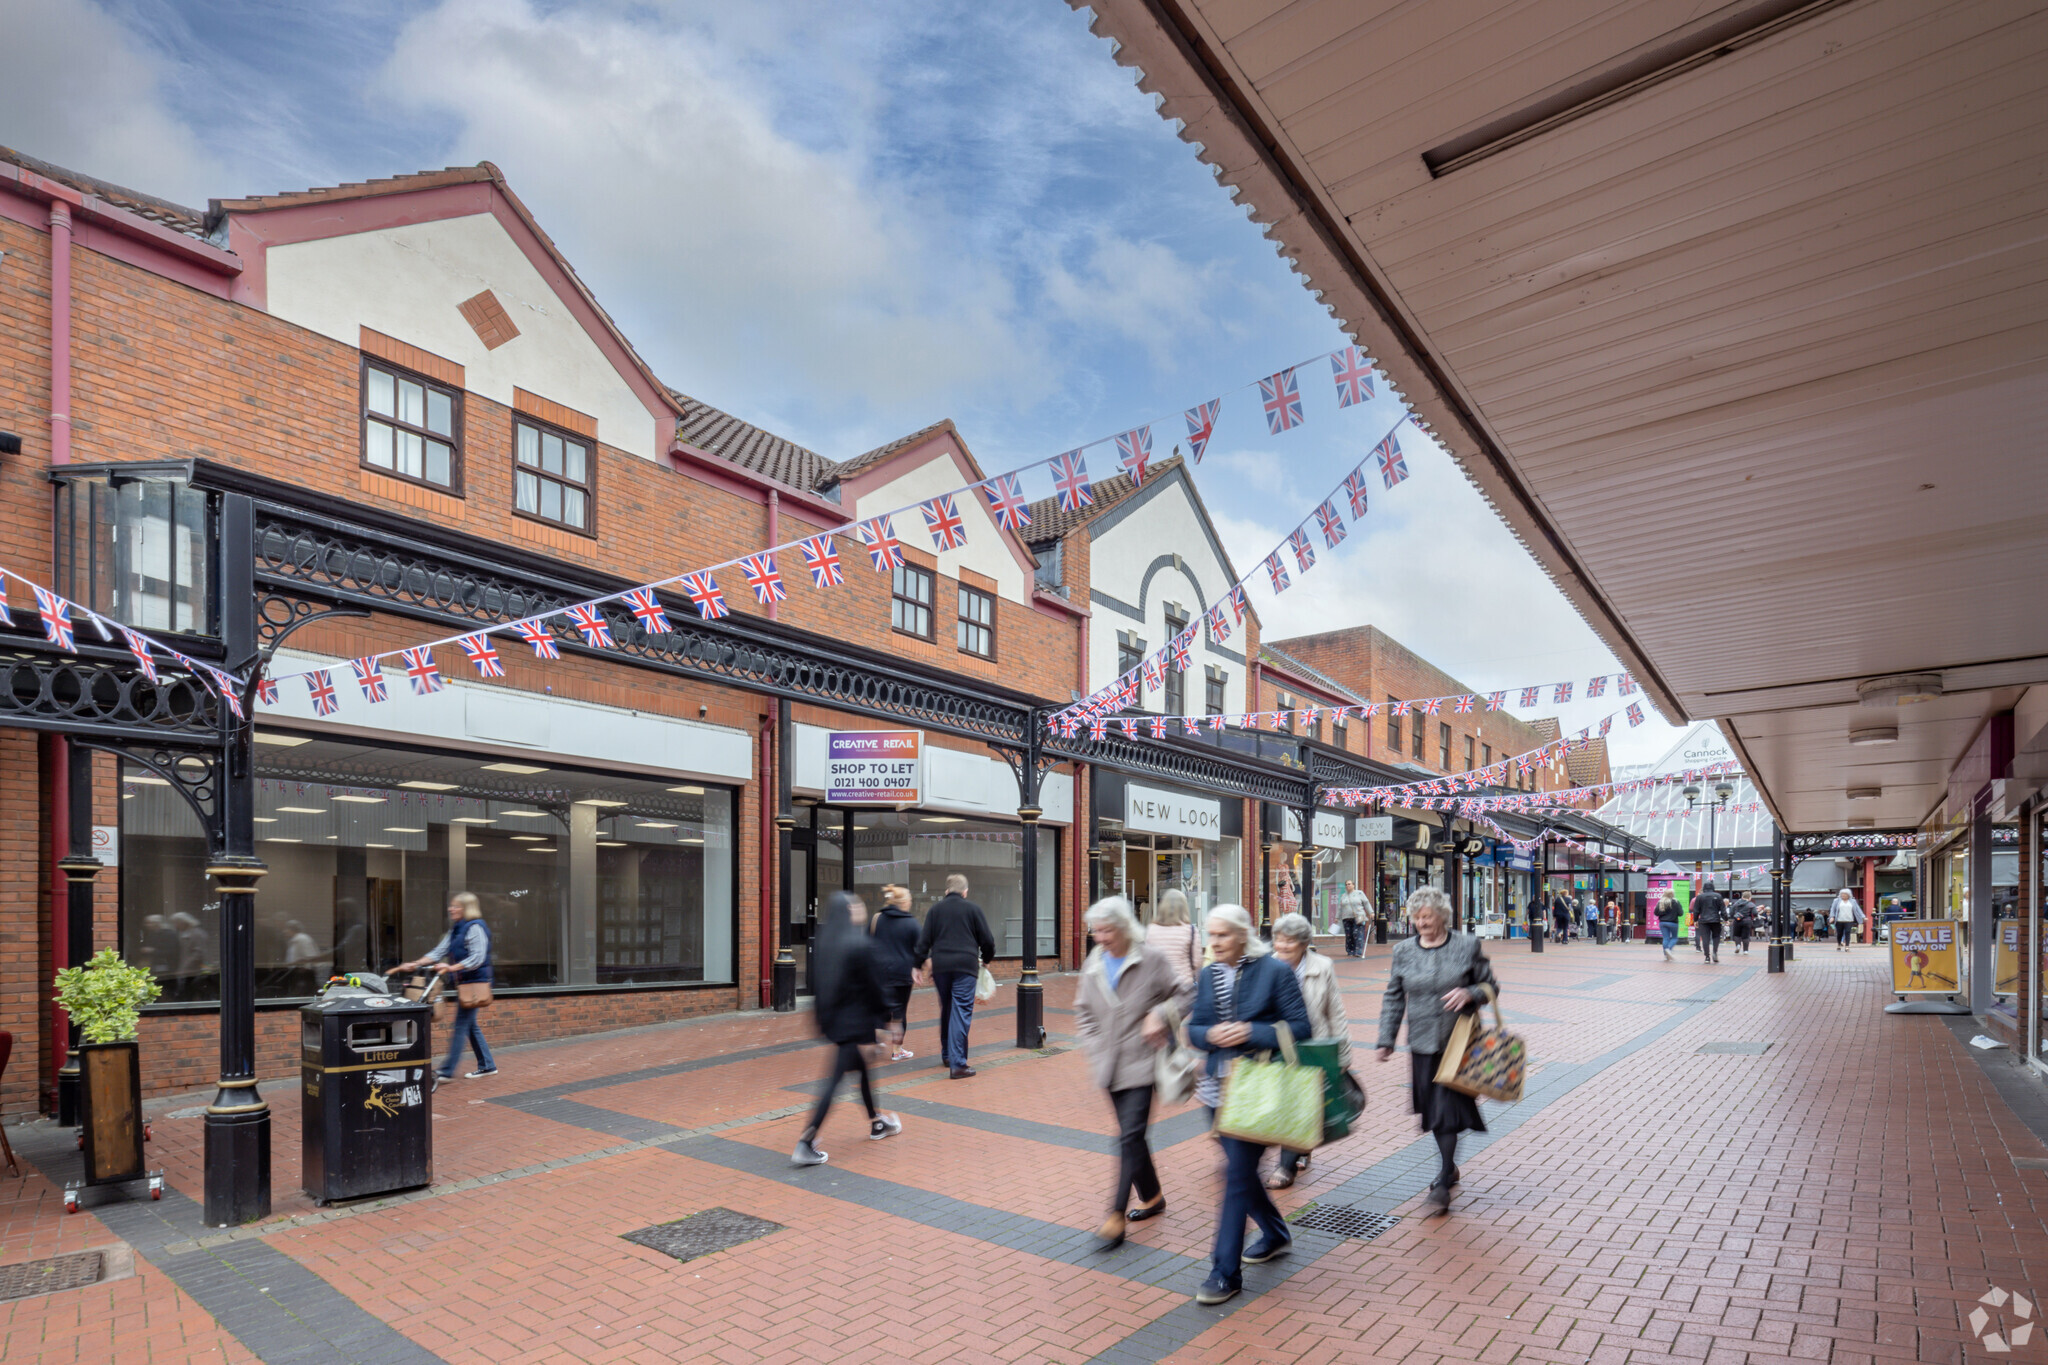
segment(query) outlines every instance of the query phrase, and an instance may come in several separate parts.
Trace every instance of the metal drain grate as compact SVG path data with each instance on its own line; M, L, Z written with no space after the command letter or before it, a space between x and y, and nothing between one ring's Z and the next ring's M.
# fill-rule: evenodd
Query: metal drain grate
M1720 1041L1704 1044L1696 1050L1697 1054L1730 1055L1764 1055L1772 1045L1768 1042L1751 1042Z
M685 1262L733 1247L783 1229L783 1225L720 1207L716 1207L682 1219L622 1234L624 1239L643 1245Z
M1401 1221L1400 1217L1343 1206L1325 1206L1311 1202L1295 1212L1290 1219L1295 1225L1332 1233L1341 1237L1370 1241L1385 1233Z
M18 1299L90 1285L100 1281L104 1268L102 1252L87 1251L22 1263L0 1266L0 1301Z

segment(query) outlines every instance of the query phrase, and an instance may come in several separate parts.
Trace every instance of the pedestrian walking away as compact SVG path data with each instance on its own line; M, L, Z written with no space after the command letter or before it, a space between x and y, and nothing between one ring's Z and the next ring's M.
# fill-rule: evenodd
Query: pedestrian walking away
M1738 953L1747 954L1750 950L1751 943L1759 915L1759 909L1744 890L1739 893L1731 908L1733 937Z
M1552 916L1557 940L1562 944L1569 942L1571 937L1572 905L1570 898L1562 892L1558 892L1553 898L1552 907Z
M1383 998L1378 1040L1378 1061L1390 1060L1405 1015L1411 1064L1411 1098L1422 1130L1433 1135L1440 1153L1440 1170L1426 1197L1439 1208L1446 1208L1461 1176L1456 1163L1457 1136L1464 1131L1487 1131L1474 1097L1436 1084L1435 1078L1458 1015L1497 1000L1500 987L1476 937L1451 930L1449 900L1440 889L1424 885L1409 896L1409 914L1419 927L1416 937L1403 942L1394 953Z
M1224 905L1211 910L1205 925L1213 962L1201 974L1188 1030L1191 1045L1209 1054L1196 1094L1212 1120L1221 1104L1223 1085L1234 1059L1255 1052L1276 1050L1280 1042L1275 1025L1284 1021L1296 1037L1312 1036L1305 1005L1295 974L1255 934L1249 913L1240 906ZM1209 1276L1195 1295L1198 1304L1223 1304L1242 1291L1242 1263L1263 1263L1288 1252L1293 1237L1259 1178L1262 1145L1218 1134L1225 1157L1225 1183ZM1243 1245L1247 1218L1255 1222L1263 1236L1250 1249Z
M1164 958L1181 984L1188 985L1191 997L1193 981L1203 965L1206 949L1199 927L1189 922L1189 906L1186 894L1171 888L1161 892L1152 923L1144 929L1143 939L1147 952Z
M902 1131L899 1117L877 1110L867 1056L889 1025L888 1010L868 929L868 911L861 897L841 890L830 895L813 946L814 1015L819 1032L835 1050L825 1086L791 1155L792 1166L824 1165L829 1155L817 1147L816 1138L846 1074L858 1073L860 1094L869 1122L869 1137L878 1141Z
M1315 1039L1338 1039L1340 1068L1348 1070L1350 1063L1349 1027L1333 962L1314 949L1310 922L1298 914L1284 916L1273 925L1273 955L1293 969ZM1282 1149L1277 1169L1266 1181L1266 1188L1276 1190L1290 1187L1311 1165L1311 1154Z
M1088 1053L1092 1078L1108 1094L1118 1127L1118 1166L1109 1212L1098 1232L1097 1250L1108 1251L1124 1242L1128 1222L1151 1219L1164 1211L1165 1199L1147 1141L1154 1092L1155 1054L1170 1036L1169 1006L1177 1014L1184 1012L1194 993L1193 978L1177 975L1167 953L1151 946L1127 899L1112 896L1091 906L1084 917L1095 943L1081 971L1074 1004L1075 1031Z
M1705 882L1700 895L1694 898L1691 905L1695 934L1700 940L1703 955L1709 963L1718 963L1718 952L1723 924L1726 918L1725 902L1710 878Z
M1656 909L1664 961L1674 961L1673 953L1683 913L1683 909L1675 896L1668 889L1657 905Z
M1837 898L1830 908L1830 917L1835 934L1838 951L1848 951L1853 933L1863 925L1865 917L1862 907L1848 887L1842 887Z
M927 971L939 997L941 1052L952 1079L968 1078L976 1073L968 1063L970 1030L977 981L983 963L994 957L994 941L982 908L966 898L970 886L965 876L956 873L946 878L946 894L929 908L913 952L920 972Z
M493 978L490 934L477 895L464 891L452 895L447 906L450 926L437 945L419 959L399 965L393 972L402 974L430 964L443 976L453 976L457 1005L448 1051L436 1074L437 1082L452 1078L466 1041L475 1055L476 1069L466 1074L466 1080L494 1076L498 1070L477 1021L478 1011L490 1003Z
M882 906L872 917L870 930L877 978L880 982L888 1018L892 1062L913 1059L913 1051L904 1046L909 1002L913 992L917 942L922 928L910 912L910 894L907 887L893 884L882 887Z
M1361 958L1365 957L1367 925L1374 914L1370 899L1352 881L1346 880L1339 902L1339 913L1343 928L1346 956Z

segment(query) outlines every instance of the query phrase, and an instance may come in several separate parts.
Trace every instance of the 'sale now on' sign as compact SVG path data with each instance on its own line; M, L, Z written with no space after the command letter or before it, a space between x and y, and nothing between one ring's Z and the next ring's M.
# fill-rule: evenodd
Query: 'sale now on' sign
M915 730L828 732L825 786L828 804L918 805L922 800L922 771L923 733Z

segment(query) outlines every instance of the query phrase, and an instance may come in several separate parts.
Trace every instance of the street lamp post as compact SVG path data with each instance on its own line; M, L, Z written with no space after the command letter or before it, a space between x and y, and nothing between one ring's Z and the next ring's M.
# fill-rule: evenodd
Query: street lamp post
M1717 783L1713 789L1715 800L1709 807L1709 854L1707 876L1710 881L1716 874L1717 862L1717 841L1716 818L1719 810L1725 807L1733 794L1733 787L1725 781ZM1683 790L1690 814L1703 794L1701 788L1695 784L1688 784Z

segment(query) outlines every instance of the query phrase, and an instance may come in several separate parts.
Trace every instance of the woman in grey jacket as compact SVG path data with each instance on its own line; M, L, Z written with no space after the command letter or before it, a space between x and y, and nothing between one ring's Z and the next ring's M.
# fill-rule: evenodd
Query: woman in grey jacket
M1378 1041L1378 1060L1390 1059L1404 1015L1407 1019L1413 1105L1423 1131L1434 1134L1441 1156L1441 1170L1427 1197L1439 1207L1447 1207L1459 1174L1455 1160L1458 1136L1463 1130L1486 1131L1475 1098L1436 1084L1434 1078L1457 1016L1499 996L1497 981L1476 937L1451 931L1449 899L1437 888L1424 886L1409 895L1406 908L1417 935L1400 943L1393 954L1383 1001Z

